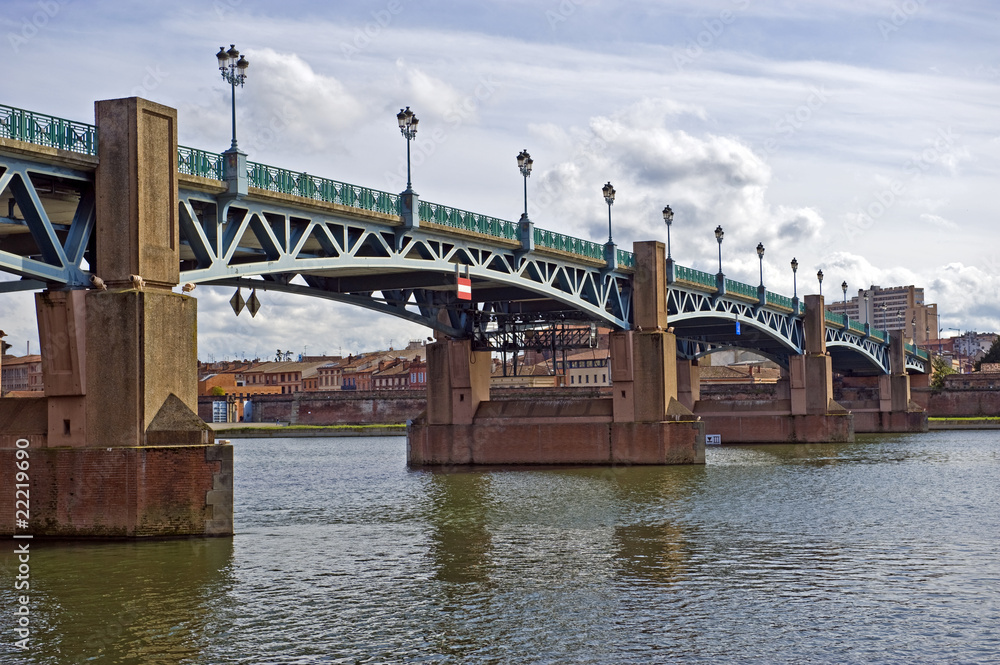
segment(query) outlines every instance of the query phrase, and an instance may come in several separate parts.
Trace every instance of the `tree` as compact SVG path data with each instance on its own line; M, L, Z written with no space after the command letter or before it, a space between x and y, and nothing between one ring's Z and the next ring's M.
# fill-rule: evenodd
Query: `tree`
M950 360L940 355L935 355L932 361L932 374L931 387L935 389L940 389L944 387L945 377L956 372L953 368Z
M974 366L976 371L980 371L981 367L983 363L1000 363L1000 337L997 337L994 341L984 357L976 362Z
M221 386L216 386L211 388L210 392L211 396L225 396L226 392Z

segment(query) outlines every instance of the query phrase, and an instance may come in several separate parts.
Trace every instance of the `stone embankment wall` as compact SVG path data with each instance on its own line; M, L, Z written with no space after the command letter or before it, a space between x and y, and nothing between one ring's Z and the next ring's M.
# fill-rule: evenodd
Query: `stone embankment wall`
M253 400L253 422L284 422L301 425L376 424L399 424L415 418L426 409L426 396L423 390L399 391L336 391L257 396ZM565 398L608 397L611 389L548 389L544 388L524 389L491 389L491 400L546 398L551 399ZM199 396L198 415L207 422L212 421L212 401L221 398Z
M935 390L928 388L917 388L911 390L911 399L927 410L929 417L957 417L1000 416L1000 390L985 389L979 388Z
M412 391L331 392L257 396L254 400L254 422L286 422L309 425L362 424L396 424L412 420L426 408L424 391ZM925 409L930 417L1000 416L1000 390L981 388L935 390L928 388L911 388L911 399ZM700 392L703 400L730 400L749 401L778 399L775 383L750 385L703 385ZM606 397L609 392L605 390L563 388L559 389L507 389L491 389L491 400L546 398ZM857 403L878 401L878 388L837 380L834 386L834 399ZM199 402L199 416L207 422L211 422L213 397L200 397Z

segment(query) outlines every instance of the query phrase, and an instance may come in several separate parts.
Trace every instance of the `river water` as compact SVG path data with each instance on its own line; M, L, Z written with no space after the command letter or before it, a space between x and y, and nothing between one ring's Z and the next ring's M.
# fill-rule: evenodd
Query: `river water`
M1000 663L1000 435L975 431L861 438L853 445L710 446L705 466L589 468L434 472L407 470L403 437L235 440L236 536L231 539L69 545L34 542L31 560L31 642L26 653L13 648L14 556L1 555L3 612L0 663L814 663Z

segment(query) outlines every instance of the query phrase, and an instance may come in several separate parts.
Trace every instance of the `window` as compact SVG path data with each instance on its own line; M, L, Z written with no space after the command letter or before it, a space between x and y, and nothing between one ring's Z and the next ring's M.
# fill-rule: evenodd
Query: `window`
M572 375L570 376L571 380L571 384L574 384L575 382L575 376Z
M586 383L590 384L589 383L589 375L590 374L586 375Z

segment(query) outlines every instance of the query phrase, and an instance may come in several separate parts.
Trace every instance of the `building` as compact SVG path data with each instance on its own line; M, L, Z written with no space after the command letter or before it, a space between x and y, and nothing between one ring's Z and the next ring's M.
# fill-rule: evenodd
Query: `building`
M555 366L558 374L566 375L565 384L572 387L611 386L608 349L604 349L587 349L568 354L563 358L557 354Z
M412 389L426 389L427 383L427 362L419 356L417 356L409 365L409 370L410 374L409 381L409 387Z
M305 362L287 361L279 362L275 361L265 362L243 372L246 385L251 386L278 386L281 394L289 394L311 390L318 390L318 368L328 364L328 359Z
M514 374L515 369L513 363L507 363L506 367L498 360L494 358L491 376L491 387L502 388L550 388L564 385L563 376L554 374L551 366L546 363L533 364L527 365L519 363Z
M845 302L831 295L826 303L826 309L831 312L847 315L851 320L870 325L875 328L888 331L903 330L906 338L913 339L918 345L938 337L939 323L936 304L928 304L924 302L924 290L911 285L884 288L873 284L867 289L860 289L857 294Z
M990 348L999 335L992 333L978 333L974 331L968 331L952 338L954 350L957 354L971 359L974 361L983 357Z
M22 357L4 356L0 365L0 390L5 395L10 392L44 392L41 357L40 355L27 355Z
M379 362L377 369L371 373L372 389L377 390L405 390L409 388L409 381L410 375L409 366L409 362L401 359L396 359L392 360L383 360Z

